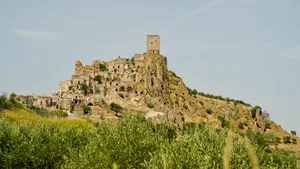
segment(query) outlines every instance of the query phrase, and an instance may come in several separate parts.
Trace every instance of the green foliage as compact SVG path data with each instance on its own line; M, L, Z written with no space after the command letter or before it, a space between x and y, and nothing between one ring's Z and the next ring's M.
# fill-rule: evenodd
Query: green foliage
M81 89L84 93L84 95L87 95L88 93L88 87L86 83L82 83L81 85Z
M261 111L261 108L258 106L256 106L252 108L251 111L251 116L253 119L256 118L256 113L258 109Z
M245 123L241 122L238 124L238 128L242 130L244 129L244 124Z
M248 103L243 102L245 101L231 99L227 97L225 98L221 97L223 96L218 96L211 94L206 94L202 92L199 92L198 94L204 97L215 99L226 101L229 103L229 102L233 102L236 106L236 104L241 104L247 106L252 106Z
M58 110L54 111L55 115L58 117L66 117L69 115L67 113L61 110Z
M134 65L135 65L135 61L133 56L131 59L131 63Z
M105 64L101 64L100 62L100 71L104 72L104 71L108 70L107 69Z
M81 106L84 114L87 114L91 112L91 108L88 106L83 104L82 106Z
M292 143L291 142L291 137L290 136L286 136L283 138L283 142L286 144Z
M3 95L0 96L0 111L7 110L9 110L13 108L13 104L8 100L7 96L3 94Z
M112 110L117 113L121 112L123 108L119 105L115 103L111 103L110 106L111 110Z
M265 125L266 130L267 129L271 129L271 125L268 121Z
M276 139L276 143L281 143L281 138L277 136Z
M224 116L218 116L219 121L220 119L221 125L223 128L229 128L229 121L226 120Z
M195 89L193 89L193 90L187 87L188 93L191 95L197 95L198 93L199 92Z
M297 144L297 139L296 138L292 138L292 142L293 144Z
M96 75L94 78L94 81L98 81L99 84L103 83L102 82L102 77L100 75Z
M68 116L66 112L60 110L50 111L47 110L42 108L36 107L32 105L29 105L25 107L32 112L33 112L43 117L66 117Z
M206 111L207 114L212 114L213 112L213 110L211 108L207 108Z
M176 73L170 70L167 71L172 75L172 76L177 77Z
M17 101L16 100L16 95L15 93L11 93L9 98L6 98L8 97L4 94L0 95L0 111L6 110L10 110L14 108L22 108L23 106L22 104Z
M195 123L185 124L185 132L181 135L177 136L176 132L161 124L154 124L141 115L121 117L117 125L112 125L104 123L99 123L95 126L84 124L55 125L51 124L37 123L33 124L26 121L13 122L6 115L0 115L0 164L1 168L88 168L149 168L153 169L168 168L223 168L224 145L227 131L223 129L217 132L209 129L204 125ZM275 150L269 151L267 146L262 148L256 144L256 133L249 133L253 146L254 153L256 154L261 168L278 168L295 169L300 167L296 157L288 154L284 152ZM232 148L231 168L248 169L251 165L250 158L242 143L235 139Z
M291 133L292 135L296 136L297 135L296 131L292 130Z

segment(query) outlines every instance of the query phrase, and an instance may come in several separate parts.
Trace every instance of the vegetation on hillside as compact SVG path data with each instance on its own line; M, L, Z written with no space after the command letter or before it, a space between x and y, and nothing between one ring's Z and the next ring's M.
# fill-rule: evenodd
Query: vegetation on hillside
M102 77L99 75L97 75L94 77L94 81L96 81L100 84L102 84Z
M30 110L17 109L13 111L0 112L0 166L3 168L114 168L214 168L223 168L223 161L225 140L227 136L227 128L215 131L208 128L202 123L185 124L184 129L177 133L169 129L165 125L152 123L140 115L122 117L116 126L111 124L101 123L95 124L77 120L45 118ZM294 156L284 152L272 150L267 150L268 144L266 135L255 133L249 131L245 136L237 137L232 141L232 146L230 168L251 168L251 159L248 154L243 139L249 139L255 154L259 160L258 162L261 168L288 168L295 169L299 168L299 163Z

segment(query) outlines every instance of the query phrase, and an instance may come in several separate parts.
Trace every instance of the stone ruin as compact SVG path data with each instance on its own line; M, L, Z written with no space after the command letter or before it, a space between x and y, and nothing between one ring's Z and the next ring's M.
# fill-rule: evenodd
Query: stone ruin
M167 121L172 117L170 114L179 114L170 99L170 94L168 89L167 58L160 54L160 35L147 35L147 51L142 54L136 54L131 58L123 58L119 56L115 59L110 61L94 60L92 65L83 65L78 59L75 63L75 68L74 73L69 80L62 81L59 85L59 91L48 96L44 95L40 95L24 96L20 95L16 98L26 104L30 104L39 107L50 109L57 109L76 114L77 113L82 113L81 105L86 105L91 107L92 113L96 114L103 111L103 107L107 106L112 103L116 103L120 105L128 111L140 112L146 114L150 112L153 114L168 114ZM83 85L87 88L84 90L82 89ZM180 122L181 114L178 118Z

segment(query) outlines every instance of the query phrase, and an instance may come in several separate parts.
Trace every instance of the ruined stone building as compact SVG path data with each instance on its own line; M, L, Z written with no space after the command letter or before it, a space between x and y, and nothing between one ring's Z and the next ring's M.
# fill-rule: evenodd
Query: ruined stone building
M81 105L89 105L92 109L92 113L95 113L103 107L113 103L120 104L124 109L147 113L150 104L159 111L164 112L173 110L172 104L168 88L167 59L166 57L160 54L160 35L147 35L147 48L145 53L141 54L136 54L130 58L123 58L119 56L115 59L110 61L96 60L95 59L91 65L83 65L81 61L77 60L74 66L74 73L69 80L62 81L59 85L59 91L49 96L42 95L24 96L20 96L18 97L22 102L45 108L58 109L74 113L75 112L82 112Z

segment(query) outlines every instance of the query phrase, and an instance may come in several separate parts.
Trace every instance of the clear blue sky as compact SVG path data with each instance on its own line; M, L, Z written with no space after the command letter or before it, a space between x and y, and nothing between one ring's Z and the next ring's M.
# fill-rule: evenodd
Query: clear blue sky
M300 0L191 0L187 1L177 0L154 0L150 1L132 0L116 0L112 1L90 0L83 1L75 0L53 0L49 1L31 0L22 1L10 0L0 0L0 92L15 92L20 94L43 93L50 93L58 91L59 82L70 78L74 70L75 60L79 59L85 64L91 64L94 59L111 60L118 56L129 57L145 51L145 34L159 34L161 38L161 53L168 57L168 67L182 77L190 88L195 88L200 91L246 101L254 105L259 105L269 112L272 119L289 131L295 128L300 134L300 111L298 105L300 101L300 9Z

